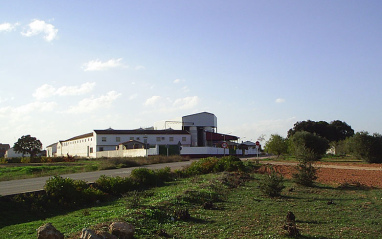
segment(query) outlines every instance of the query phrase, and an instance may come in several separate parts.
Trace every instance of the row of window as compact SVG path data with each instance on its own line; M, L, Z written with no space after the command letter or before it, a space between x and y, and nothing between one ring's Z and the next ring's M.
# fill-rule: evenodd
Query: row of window
M162 142L160 141L165 140L165 137L156 137L156 141L158 142ZM140 139L140 137L135 137L137 138L131 137L130 136L130 140L135 140L139 141ZM101 140L103 142L107 142L107 137L102 137ZM116 137L116 142L121 142L121 138L120 137ZM169 141L172 142L174 141L174 137L169 137ZM187 137L182 137L182 141L184 142L187 141ZM146 139L148 138L144 137L145 138L145 142L148 140Z
M63 146L67 146L71 144L75 144L80 143L92 141L93 138L86 138L88 139L83 139L77 140L66 142L63 143Z

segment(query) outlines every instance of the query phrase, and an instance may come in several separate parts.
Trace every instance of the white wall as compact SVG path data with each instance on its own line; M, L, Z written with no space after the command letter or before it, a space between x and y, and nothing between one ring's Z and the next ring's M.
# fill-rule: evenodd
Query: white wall
M4 157L7 158L22 157L23 157L23 154L21 153L19 153L15 152L13 148L11 148L7 150ZM25 154L24 153L24 157L30 157L30 155L29 154Z
M97 158L104 157L142 157L155 155L159 155L159 148L157 144L155 147L156 148L144 149L135 149L121 150L117 150L105 151L97 152Z
M89 137L84 137L84 138L67 141L62 141L57 144L57 156L67 156L68 153L70 156L87 157L95 157L96 155L96 149L95 147L96 143L94 135ZM93 149L93 153L90 152L92 147Z

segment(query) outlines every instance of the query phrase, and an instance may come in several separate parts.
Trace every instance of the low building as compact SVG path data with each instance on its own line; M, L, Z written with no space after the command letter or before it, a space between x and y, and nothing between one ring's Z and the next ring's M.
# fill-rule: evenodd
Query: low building
M4 157L7 151L8 150L10 149L10 145L8 144L4 144L0 143L0 157Z

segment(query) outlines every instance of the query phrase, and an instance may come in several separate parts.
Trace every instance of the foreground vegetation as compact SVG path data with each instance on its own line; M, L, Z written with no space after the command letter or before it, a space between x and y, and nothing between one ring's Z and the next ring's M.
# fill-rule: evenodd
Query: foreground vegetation
M204 159L194 163L188 169L172 173L167 170L158 171L138 170L131 179L121 178L103 178L92 188L104 192L110 189L108 193L102 194L100 202L94 201L79 205L54 206L55 204L45 204L44 209L28 207L28 197L20 197L18 201L5 201L1 203L0 234L6 238L36 238L36 228L49 221L68 238L78 238L78 233L83 227L104 230L111 221L126 221L133 224L136 228L135 238L158 238L162 237L181 238L288 238L283 227L287 213L291 211L295 214L297 227L300 232L299 238L379 238L382 232L382 220L380 216L382 212L382 191L357 185L344 184L339 187L331 187L323 185L315 185L311 187L298 186L291 181L278 178L283 184L281 195L277 197L270 197L264 193L261 186L268 175L255 174L257 166L250 163L241 163L237 159L228 157L221 160L214 158ZM51 190L54 185L47 184ZM62 180L50 181L63 183Z

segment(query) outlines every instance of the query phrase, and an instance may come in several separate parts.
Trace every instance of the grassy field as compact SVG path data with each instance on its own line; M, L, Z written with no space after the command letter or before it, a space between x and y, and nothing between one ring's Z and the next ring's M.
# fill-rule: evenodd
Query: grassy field
M78 232L85 227L89 228L106 229L109 222L117 220L126 221L136 226L135 238L160 238L159 233L166 234L172 238L288 238L283 228L287 212L291 211L295 214L297 226L301 234L300 238L380 238L382 234L382 190L359 187L338 188L321 185L310 188L297 186L290 181L286 181L282 196L277 198L270 198L265 196L260 192L259 183L264 175L252 174L248 177L242 177L237 174L218 173L177 180L163 186L140 192L132 192L119 199L90 206L84 209L66 211L55 209L47 209L46 212L30 210L26 212L23 208L9 210L9 205L0 205L0 238L36 238L36 229L49 221L68 238L78 238ZM187 219L177 219L176 212L187 209L191 217ZM204 202L213 202L213 208L209 210L203 208Z
M93 159L94 160L81 159L74 162L39 163L15 163L11 164L7 163L0 164L0 181L4 181L37 177L58 175L93 171L109 169L113 169L130 167L144 165L188 160L190 159L178 156L171 156L169 157L161 156L145 158L146 157L127 158Z

